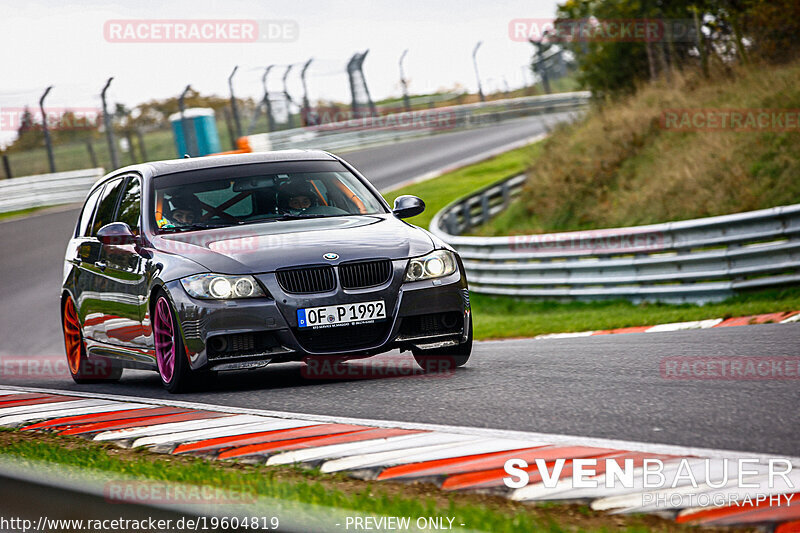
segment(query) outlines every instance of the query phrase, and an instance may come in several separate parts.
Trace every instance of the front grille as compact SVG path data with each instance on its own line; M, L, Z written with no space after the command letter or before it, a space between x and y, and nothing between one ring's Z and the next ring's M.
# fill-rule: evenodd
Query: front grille
M330 291L334 289L336 284L332 266L320 266L318 267L310 267L282 270L276 272L278 283L285 292L298 294L324 292Z
M386 282L391 278L392 270L392 264L390 260L369 261L365 261L352 263L346 263L339 266L339 273L342 286L347 289L354 289L372 287L380 285Z
M328 328L322 328L315 330L294 330L297 340L305 350L316 352L336 352L369 348L381 342L386 335L391 324L388 322Z

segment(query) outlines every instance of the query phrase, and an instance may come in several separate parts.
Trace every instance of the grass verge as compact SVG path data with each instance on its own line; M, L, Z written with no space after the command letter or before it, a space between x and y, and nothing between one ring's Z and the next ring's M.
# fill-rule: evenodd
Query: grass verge
M19 462L45 462L134 477L146 481L158 481L207 486L234 488L258 496L357 511L373 515L421 517L455 517L454 523L463 523L467 529L497 532L625 531L698 531L654 516L609 515L592 511L581 505L526 505L490 495L445 493L428 484L404 484L388 482L365 482L340 475L322 474L318 471L291 467L269 467L227 462L215 462L193 457L158 455L142 449L132 450L71 437L3 429L0 433L0 457L11 458ZM709 533L715 529L702 529Z
M501 154L476 164L467 166L436 178L401 188L383 195L391 206L396 198L401 195L414 195L424 199L426 206L425 212L406 221L421 227L428 228L434 215L452 201L475 190L507 177L524 172L535 158L539 156L542 143L536 143Z
M483 339L536 336L540 334L599 330L719 318L726 318L776 312L800 310L800 286L782 289L766 290L739 295L720 303L712 303L701 306L689 304L633 304L627 301L579 302L566 303L547 301L536 301L472 294L471 299L475 320L475 338Z
M18 217L23 217L38 211L45 208L43 207L35 207L1 213L0 214L0 221Z

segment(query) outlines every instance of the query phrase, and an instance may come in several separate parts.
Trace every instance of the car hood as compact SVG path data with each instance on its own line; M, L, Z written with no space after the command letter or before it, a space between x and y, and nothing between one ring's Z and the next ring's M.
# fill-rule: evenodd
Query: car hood
M400 259L422 255L434 250L433 242L428 233L390 215L364 215L263 223L156 236L152 242L156 249L188 258L211 271L229 274L262 273L299 265L318 264L337 264L341 262L374 258ZM331 261L322 257L326 254L335 254L339 257Z

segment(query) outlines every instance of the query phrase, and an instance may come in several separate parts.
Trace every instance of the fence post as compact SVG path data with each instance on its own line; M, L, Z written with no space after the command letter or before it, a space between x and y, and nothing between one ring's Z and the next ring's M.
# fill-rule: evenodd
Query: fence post
M52 173L56 172L52 143L47 122L47 115L44 109L44 101L47 96L53 87L54 86L49 86L40 98L39 105L42 116L42 125L47 152L50 171Z
M119 161L116 149L113 133L113 128L111 120L107 111L106 98L106 94L111 82L114 78L110 77L107 81L101 93L104 127L109 148L111 164L114 169L119 168Z
M238 149L237 140L232 123L230 116L230 112L225 108L223 108L223 114L226 125L230 138L233 150Z
M145 162L149 160L146 150L144 139L143 135L140 129L137 128L135 131L139 146L141 158Z
M199 151L195 139L195 131L194 124L189 124L185 116L185 97L192 87L188 84L179 97L178 101L181 123L181 127L183 134L186 153L192 156L197 156ZM183 157L186 154L179 154L179 157Z
M128 143L130 159L131 159L131 164L135 164L137 163L135 151L135 148L131 131L128 128L125 132L125 136Z
M3 165L5 173L7 179L13 178L12 174L9 160L8 155L4 154L2 156Z
M267 118L268 132L273 132L275 129L275 123L272 111L271 103L269 98L269 94L267 84L267 78L271 69L275 66L270 64L266 69L262 77L262 83L264 90L264 101Z
M481 80L478 68L477 59L477 53L482 44L482 41L478 41L472 52L473 65L477 82L478 92L479 97L481 102L485 102L485 96L483 92L482 87Z
M303 108L301 114L301 120L304 126L314 125L313 123L313 119L309 119L310 111L310 106L307 87L306 74L309 67L313 60L311 57L304 65L301 70L301 82L303 90Z
M294 126L294 122L291 108L294 103L288 91L287 84L287 78L292 69L294 65L292 64L287 67L284 73L282 81L283 81L283 93L286 103L288 128L293 130Z
M407 48L401 55L399 62L400 74L400 82L402 87L403 95L404 109L407 113L411 111L411 107L410 100L408 92L408 84L405 75L403 66L403 62L408 52Z
M242 130L235 96L233 88L233 78L238 69L238 65L233 68L233 69L228 78L228 82L230 94L230 99L231 107L235 129L236 137L237 138L242 135ZM236 139L233 140L235 150Z
M91 141L90 139L86 141L86 144L89 155L92 165L93 168L98 168L99 166L96 155Z

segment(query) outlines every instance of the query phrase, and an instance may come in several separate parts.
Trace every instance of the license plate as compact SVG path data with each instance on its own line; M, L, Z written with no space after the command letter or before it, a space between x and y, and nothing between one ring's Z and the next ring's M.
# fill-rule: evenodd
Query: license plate
M297 314L299 328L314 328L331 327L369 323L386 318L386 309L383 300L362 302L340 305L334 305L321 307L298 309Z

